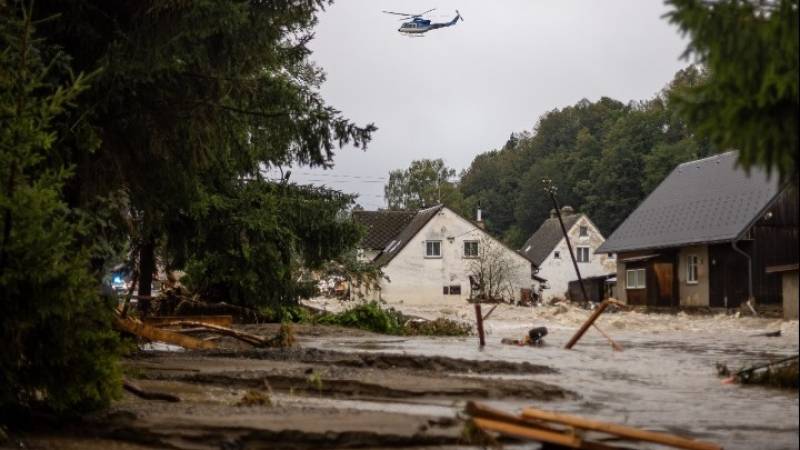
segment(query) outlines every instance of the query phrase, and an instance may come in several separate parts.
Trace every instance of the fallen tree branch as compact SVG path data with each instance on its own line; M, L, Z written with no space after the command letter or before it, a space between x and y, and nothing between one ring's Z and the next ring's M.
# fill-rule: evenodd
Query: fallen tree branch
M152 341L158 341L190 349L213 349L217 346L212 342L204 341L196 338L171 331L160 329L131 318L123 318L116 316L114 318L114 325L117 329L146 339Z
M150 325L161 327L171 326L183 321L189 321L205 323L219 326L228 327L233 324L233 319L232 315L202 315L190 316L151 316L143 319L144 322Z
M269 339L256 335L212 324L194 321L176 321L171 323L171 325L187 326L197 328L202 328L214 332L232 337L252 345L259 347L269 346L270 341Z

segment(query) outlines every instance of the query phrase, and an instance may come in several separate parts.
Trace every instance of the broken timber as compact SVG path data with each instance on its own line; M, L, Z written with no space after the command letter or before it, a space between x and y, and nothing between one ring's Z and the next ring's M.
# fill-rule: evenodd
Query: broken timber
M481 430L499 433L503 435L558 445L570 448L593 450L613 450L623 448L596 441L586 440L587 433L598 435L609 435L618 440L641 442L649 442L690 450L721 450L720 446L711 442L699 441L668 434L649 431L622 425L586 419L579 417L531 408L526 408L520 417L476 403L471 402L467 404L466 413L472 416L473 423Z
M719 445L709 442L694 440L664 433L655 432L617 424L587 419L576 416L541 410L534 408L525 408L522 413L523 418L544 421L550 423L557 423L587 430L596 431L614 435L621 438L632 440L650 442L690 450L722 450Z
M614 341L596 325L594 323L598 317L602 314L607 307L612 304L619 305L619 302L606 299L597 306L589 318L584 323L568 342L565 347L567 349L571 349L585 333L590 326L594 326L602 335L608 339L615 351L622 351L622 347Z

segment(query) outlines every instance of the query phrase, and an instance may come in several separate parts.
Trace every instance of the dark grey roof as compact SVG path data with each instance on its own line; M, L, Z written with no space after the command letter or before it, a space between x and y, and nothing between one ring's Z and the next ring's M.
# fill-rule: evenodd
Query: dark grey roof
M549 218L543 222L539 228L526 242L519 251L537 266L541 264L564 236L557 218ZM580 218L582 214L572 214L570 215L562 215L562 219L567 230L570 230Z
M641 203L598 249L597 252L615 252L673 247L694 244L731 241L740 236L772 202L780 192L779 183L775 175L770 180L762 169L752 168L748 177L744 170L735 168L737 152L728 152L711 157L681 164Z
M429 208L417 211L409 222L402 231L387 243L382 252L374 259L374 263L379 266L383 266L392 260L407 244L443 207L443 205L439 205Z
M385 211L353 211L352 216L354 221L366 227L367 231L366 235L362 239L360 245L361 248L373 250L383 250L412 220L416 215L418 211L394 211L389 210Z
M564 237L564 233L561 232L561 225L556 217L551 217L543 222L539 229L531 235L522 247L519 252L539 267L542 263ZM582 214L574 214L564 215L562 214L561 218L564 222L564 226L569 231L581 217Z

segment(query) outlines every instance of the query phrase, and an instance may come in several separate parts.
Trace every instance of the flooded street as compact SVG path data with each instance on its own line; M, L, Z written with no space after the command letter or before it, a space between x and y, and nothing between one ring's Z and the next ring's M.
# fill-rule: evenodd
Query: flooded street
M715 362L724 362L732 368L798 353L798 322L721 315L707 316L644 314L629 312L606 314L597 321L598 325L625 348L622 352L613 352L607 340L591 328L572 351L561 348L590 312L563 307L517 308L501 305L487 322L487 346L478 350L477 338L405 338L373 340L361 338L329 338L308 342L304 345L328 349L445 356L478 360L499 360L547 365L559 370L558 374L538 374L535 379L578 392L580 399L539 402L505 400L489 402L502 409L518 410L525 406L535 406L718 442L728 449L798 449L798 392L759 387L722 384L716 374ZM543 347L519 347L499 344L501 337L521 338L531 326L547 326L550 332ZM435 310L400 308L423 317L440 314L469 321L472 306ZM780 337L755 336L762 332L782 330ZM503 378L522 378L526 375L504 375Z
M562 347L591 312L567 305L526 308L500 305L486 322L487 346L480 350L477 337L424 337L390 336L349 328L310 324L293 325L300 346L289 348L256 348L225 337L217 350L185 351L154 345L125 359L125 370L142 389L179 397L177 402L152 401L127 393L107 411L71 425L47 426L19 436L28 448L134 449L165 448L192 450L284 448L288 449L345 448L474 448L465 437L464 407L471 399L512 413L531 406L714 442L728 449L798 449L798 391L721 383L714 366L719 361L733 368L798 353L798 322L721 315L645 314L634 312L606 312L596 323L625 349L616 353L598 330L590 329L571 351ZM459 304L438 309L401 308L408 314L426 318L443 317L469 322L474 314L473 305ZM549 332L542 347L525 347L499 344L502 338L522 338L532 326L546 326ZM280 324L243 324L240 329L268 337L278 331ZM505 441L508 448L540 449L540 444ZM627 448L664 448L636 443ZM765 337L763 333L781 330L779 337Z

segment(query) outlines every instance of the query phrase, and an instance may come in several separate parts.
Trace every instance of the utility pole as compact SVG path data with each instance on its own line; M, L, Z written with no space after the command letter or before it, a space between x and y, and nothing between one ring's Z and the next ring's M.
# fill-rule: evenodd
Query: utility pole
M562 232L567 244L569 252L580 286L583 296L584 302L588 303L589 299L584 285L576 259L574 255L572 246L561 215L560 209L555 196L557 189L557 187L553 185L552 180L546 178L541 181L544 185L544 190L549 194L559 222Z

